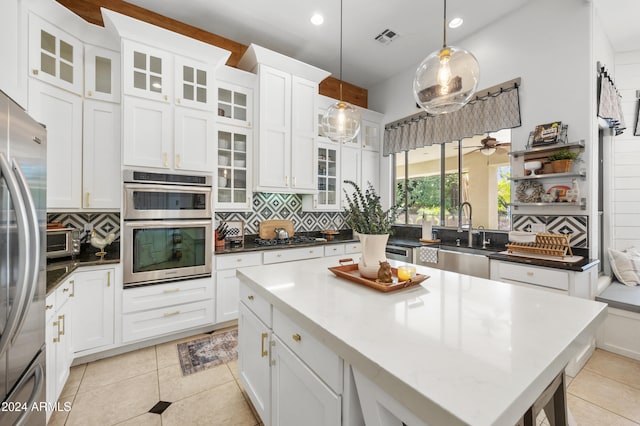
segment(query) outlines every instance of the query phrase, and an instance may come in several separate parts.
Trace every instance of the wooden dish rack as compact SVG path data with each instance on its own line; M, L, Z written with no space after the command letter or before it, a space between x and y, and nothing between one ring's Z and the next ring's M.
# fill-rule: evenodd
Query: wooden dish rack
M556 256L564 259L569 253L569 256L573 256L570 244L571 234L538 233L536 236L536 241L532 243L512 243L506 245L508 252L519 252Z

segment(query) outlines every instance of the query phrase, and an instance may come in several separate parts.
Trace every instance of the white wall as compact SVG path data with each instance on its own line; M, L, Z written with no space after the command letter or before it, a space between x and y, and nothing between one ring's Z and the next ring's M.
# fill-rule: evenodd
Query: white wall
M616 54L615 63L615 82L622 96L623 102L623 109L627 130L621 135L612 138L613 153L612 158L612 204L613 248L624 249L634 245L640 247L640 137L632 135L636 120L635 115L638 102L636 98L636 90L640 90L640 50Z

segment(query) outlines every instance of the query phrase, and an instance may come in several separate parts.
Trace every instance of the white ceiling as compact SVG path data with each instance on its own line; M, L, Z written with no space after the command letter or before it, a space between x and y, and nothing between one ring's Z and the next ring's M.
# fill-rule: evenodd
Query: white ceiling
M247 45L254 43L326 70L339 78L340 18L340 0L261 0L128 0L128 2ZM442 45L443 2L439 1L413 0L394 1L366 0L343 0L343 80L365 88L369 88L404 69L416 64ZM448 0L447 18L459 16L465 20L461 28L447 30L448 44L452 45L487 25L494 25L509 14L531 0ZM640 0L593 0L603 6L601 15L614 47L619 51L640 48L640 26L631 21L640 17ZM387 27L400 35L391 44L383 45L373 39ZM325 20L324 25L317 27L308 22L314 12L323 13Z

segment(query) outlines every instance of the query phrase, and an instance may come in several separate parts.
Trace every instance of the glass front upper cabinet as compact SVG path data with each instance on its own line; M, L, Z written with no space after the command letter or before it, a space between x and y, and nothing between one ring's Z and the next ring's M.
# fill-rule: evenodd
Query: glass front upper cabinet
M125 40L123 44L124 54L123 53L124 93L127 94L157 100L169 102L169 85L171 81L171 55L167 52Z
M104 101L119 102L120 98L120 53L99 47L90 45L85 45L85 97Z
M176 97L176 104L202 109L208 109L213 102L210 89L211 75L206 64L196 62L179 57L175 57L175 63L176 85L175 89Z
M338 157L339 153L338 149L335 145L323 143L318 143L317 154L317 174L318 186L317 205L313 207L320 209L335 209L339 207L340 198L338 193L339 189L338 174Z
M52 25L34 14L29 14L29 55L30 75L53 85L70 91L77 94L81 94L83 85L82 71L83 45L81 41Z
M217 112L219 121L235 125L250 127L251 123L252 90L248 88L225 83L221 83L218 89L218 107Z
M223 210L244 210L251 209L251 198L252 194L249 187L250 183L250 151L251 135L250 131L232 126L220 125L218 133L216 198L216 208Z

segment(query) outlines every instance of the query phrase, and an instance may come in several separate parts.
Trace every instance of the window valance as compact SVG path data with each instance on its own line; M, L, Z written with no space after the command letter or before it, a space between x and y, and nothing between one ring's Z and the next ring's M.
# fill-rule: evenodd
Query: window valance
M385 156L399 152L437 144L441 144L507 128L519 127L521 123L518 89L520 78L477 92L477 96L472 101L456 112L434 116L423 112L386 125L383 152Z

